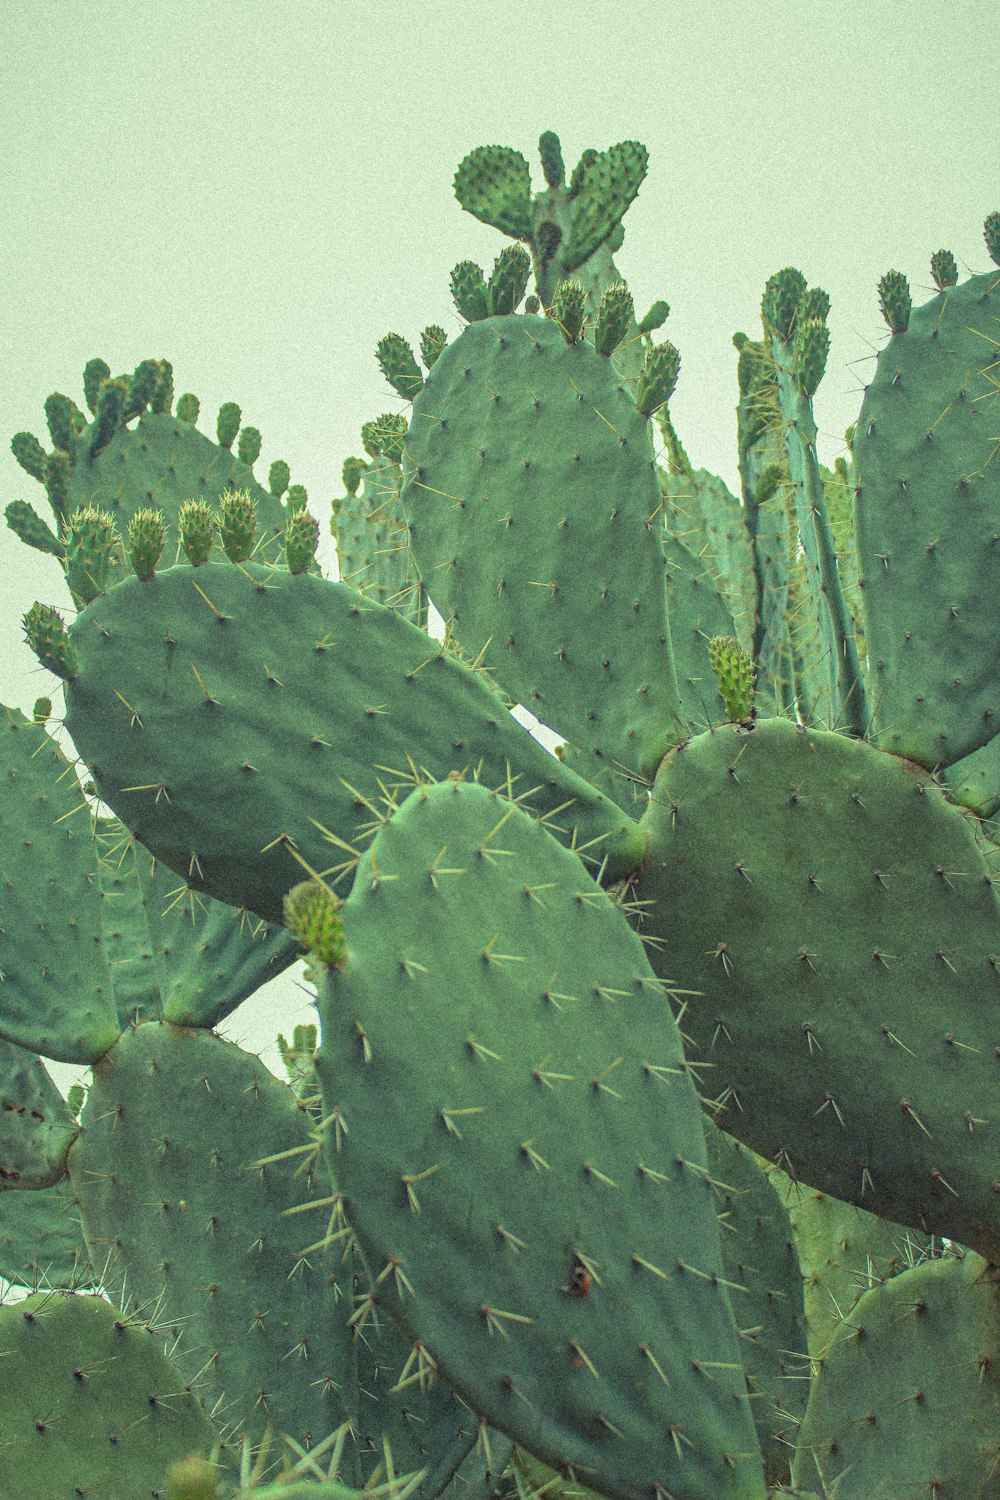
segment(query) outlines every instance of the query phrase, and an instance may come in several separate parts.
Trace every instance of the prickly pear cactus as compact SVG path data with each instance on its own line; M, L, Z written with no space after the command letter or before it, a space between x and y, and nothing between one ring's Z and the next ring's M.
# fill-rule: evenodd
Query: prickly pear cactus
M504 146L473 150L455 175L459 203L510 238L490 271L462 260L449 279L462 328L383 336L376 357L401 408L366 424L332 516L341 578L322 577L308 496L279 459L256 481L262 437L226 402L210 440L165 361L143 361L127 379L96 359L84 371L85 411L58 391L44 405L50 446L20 432L14 455L46 492L53 524L19 498L6 507L10 529L62 566L76 617L39 602L24 617L26 641L54 678L53 697L0 720L6 842L0 882L0 1269L45 1299L0 1312L0 1334L38 1370L44 1404L6 1360L9 1485L42 1498L98 1484L185 1500L277 1495L482 1500L548 1491L621 1500L759 1500L782 1493L866 1500L997 1495L998 985L1000 764L993 627L1000 503L988 418L996 272L959 278L949 251L932 255L933 297L919 306L898 269L873 286L889 329L844 458L822 467L813 404L829 354L830 299L791 266L766 282L759 337L737 334L739 495L690 462L668 408L682 366L659 302L640 320L612 257L647 165L637 142L586 153L569 175L550 131L539 141L545 187L533 196L527 160ZM302 953L318 1019L280 1042L287 1081L215 1033L220 1021ZM110 1344L97 1382L69 1348L84 1315ZM90 1066L87 1099L58 1097L43 1060ZM152 1378L143 1323L171 1333L171 1361ZM523 728L524 709L563 741L554 755ZM986 248L1000 265L1000 214L989 215ZM54 742L56 723L70 733L82 775ZM109 1303L55 1292L103 1287Z

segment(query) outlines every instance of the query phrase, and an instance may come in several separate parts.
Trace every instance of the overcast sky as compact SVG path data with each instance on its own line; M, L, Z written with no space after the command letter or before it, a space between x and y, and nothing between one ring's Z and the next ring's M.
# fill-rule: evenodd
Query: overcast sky
M152 355L173 361L177 389L197 392L208 432L220 402L234 399L265 437L259 474L278 456L288 460L325 532L345 455L359 451L359 424L401 404L379 374L373 347L389 329L415 340L429 321L458 332L447 289L451 265L470 256L488 267L506 240L458 209L450 183L459 161L474 146L499 142L522 150L541 186L535 146L541 130L557 130L569 165L586 149L634 137L649 146L650 167L616 258L641 310L664 296L673 309L664 331L682 351L682 375L671 410L692 460L736 482L734 330L757 333L760 292L772 271L792 263L831 294L832 355L816 404L826 461L837 455L886 331L877 310L876 281L891 266L908 274L916 302L930 294L929 255L950 247L964 272L987 268L981 222L1000 203L995 102L996 48L993 7L935 0L604 0L419 0L89 0L5 0L0 31L0 145L3 191L0 219L0 475L3 503L42 495L9 455L8 436L27 428L46 440L42 401L55 388L82 402L81 369L97 353L118 372ZM0 699L25 709L52 685L23 644L18 621L34 600L68 603L58 566L0 531ZM257 1049L307 1011L289 978L227 1029Z

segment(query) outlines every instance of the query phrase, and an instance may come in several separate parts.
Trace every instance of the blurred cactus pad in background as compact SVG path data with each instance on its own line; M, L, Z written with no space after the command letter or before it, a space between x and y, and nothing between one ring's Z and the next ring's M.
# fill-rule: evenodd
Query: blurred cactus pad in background
M602 1495L614 1500L901 1500L1000 1497L1000 653L1000 462L997 453L1000 213L986 217L983 268L960 280L952 253L927 246L934 290L922 304L895 268L871 288L888 325L872 379L832 468L819 461L813 401L827 365L829 297L794 267L779 268L762 289L760 325L732 337L740 494L689 457L670 410L683 367L663 301L638 309L614 261L649 162L637 141L585 151L574 166L546 131L539 179L517 149L474 148L454 174L457 203L506 237L491 269L467 260L442 269L440 320L378 340L388 410L366 416L331 511L311 499L231 402L209 421L161 357L120 375L94 357L76 397L56 392L11 446L36 495L6 505L9 530L63 573L74 611L39 601L24 616L25 641L51 676L30 717L11 705L0 718L6 840L0 887L0 1274L31 1294L0 1307L0 1492L27 1500L307 1496L493 1500ZM249 995L304 956L317 1019L279 1040L285 1079L216 1031ZM88 1067L90 1083L61 1098L43 1060ZM331 527L341 576L324 577L316 547Z

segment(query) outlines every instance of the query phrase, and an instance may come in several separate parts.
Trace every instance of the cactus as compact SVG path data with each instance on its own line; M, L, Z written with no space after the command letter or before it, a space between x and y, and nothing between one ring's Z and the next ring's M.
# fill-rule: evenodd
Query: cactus
M405 409L365 423L332 515L342 577L322 577L308 498L280 459L257 485L260 437L227 402L210 443L165 360L143 360L128 378L88 363L84 412L59 392L45 403L50 450L24 432L12 444L23 470L46 488L55 530L21 500L6 508L11 531L61 565L78 609L72 624L43 602L25 615L25 637L63 697L0 717L7 838L0 900L0 1271L40 1290L19 1323L0 1310L0 1353L37 1347L38 1383L74 1441L59 1449L30 1383L4 1376L21 1494L106 1484L199 1500L284 1493L470 1499L581 1487L616 1500L762 1500L769 1493L990 1495L996 1491L999 1231L996 995L1000 967L998 674L992 613L1000 498L988 423L995 273L959 278L954 256L934 252L932 299L918 307L898 270L873 287L889 328L844 459L822 468L812 403L828 362L830 299L791 266L766 283L759 338L736 335L740 495L690 462L669 410L681 363L658 302L640 322L612 258L647 162L637 143L586 153L568 175L557 137L543 134L541 193L517 151L475 150L455 177L461 205L513 238L490 274L466 260L450 276L461 332L426 324L416 354L400 333L379 341L378 362ZM287 1082L214 1031L236 1005L304 953L321 1023L278 1040ZM101 1390L58 1382L79 1320L120 1333ZM86 1098L59 1099L43 1059L91 1066ZM109 1406L142 1437L108 1459L100 1444ZM173 1334L152 1389L144 1327ZM523 707L565 741L553 756L517 720ZM68 730L87 785L49 731ZM445 621L441 641L427 632L430 602ZM158 1398L182 1391L171 1427ZM117 1311L90 1312L101 1286ZM998 214L984 232L997 259Z

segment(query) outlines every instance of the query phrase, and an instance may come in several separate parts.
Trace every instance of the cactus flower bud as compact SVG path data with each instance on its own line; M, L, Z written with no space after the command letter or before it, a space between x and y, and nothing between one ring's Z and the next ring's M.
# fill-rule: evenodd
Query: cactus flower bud
M314 879L295 885L284 898L284 923L297 939L301 946L327 967L342 967L347 957L342 920L338 914L342 902L320 880Z
M550 315L561 328L568 343L576 343L581 336L585 313L585 292L583 287L577 280L562 280L557 287L551 303Z
M669 340L649 348L637 382L636 398L638 407L646 416L650 416L671 397L676 386L680 365L680 356L675 346Z
M430 370L443 351L447 343L447 336L443 328L438 325L430 325L422 331L420 343L421 357L426 368Z
M241 562L249 558L253 552L256 529L256 506L248 491L228 490L220 497L218 523L220 538L226 555L234 562Z
M88 506L76 510L67 520L62 540L65 551L65 567L67 582L75 597L84 604L89 603L106 591L120 540L111 514L98 508Z
M661 299L654 302L639 324L639 332L644 335L650 334L660 328L669 316L670 308L668 303Z
M227 402L220 407L217 418L216 432L219 445L225 449L230 450L237 436L242 418L241 408L235 403Z
M462 261L454 267L451 274L451 292L457 311L468 322L479 321L489 317L489 302L486 284L481 268L472 261Z
M268 473L268 488L271 495L278 499L285 493L290 482L290 467L286 461L277 458L270 466Z
M87 362L83 375L83 384L86 403L91 413L96 415L99 396L101 387L111 374L110 366L103 359L96 357Z
M48 720L52 713L52 701L47 697L40 697L34 702L32 713L33 722L43 724Z
M303 508L294 511L289 518L285 532L285 556L289 572L294 575L304 574L313 562L318 544L319 532L319 523Z
M388 383L406 400L412 400L423 387L423 378L411 347L401 336L390 332L377 342L376 353L379 365Z
M178 420L196 426L200 412L200 402L198 397L192 393L186 392L178 398L176 406L176 415Z
M619 281L609 285L604 292L599 305L594 340L595 348L598 354L610 356L622 341L634 321L634 307L632 297L625 282Z
M825 371L830 344L830 336L826 323L817 317L796 320L793 349L793 366L795 375L804 394L809 398L814 395Z
M55 609L36 602L22 619L27 642L39 661L56 675L66 680L71 680L77 675L78 667L77 656L62 619Z
M346 494L350 496L356 495L363 475L367 467L364 461L356 457L348 457L344 462L342 470L342 478Z
M906 277L900 271L890 270L879 280L878 287L880 307L884 317L893 334L898 334L907 330L912 305L909 285Z
M495 315L512 314L524 298L531 269L530 257L522 245L512 245L504 248L496 259L487 288L490 311Z
M733 636L722 636L711 639L709 647L711 667L716 678L728 718L733 722L741 722L753 716L753 704L755 669L749 657Z
M128 536L130 560L136 576L141 580L147 580L153 576L163 551L166 535L166 525L163 515L160 511L146 508L135 511L129 523Z
M240 431L237 449L237 455L240 461L251 468L259 456L262 445L262 436L258 429L252 426L247 426Z
M931 275L939 291L957 285L958 271L957 264L953 255L950 251L942 249L934 253L931 258Z
M790 337L800 301L807 290L806 277L794 267L786 267L770 277L766 285L761 304L761 313L764 327L785 341Z
M201 499L188 499L180 506L178 520L182 548L188 560L192 565L197 566L205 562L210 554L214 538L211 512L206 502Z

